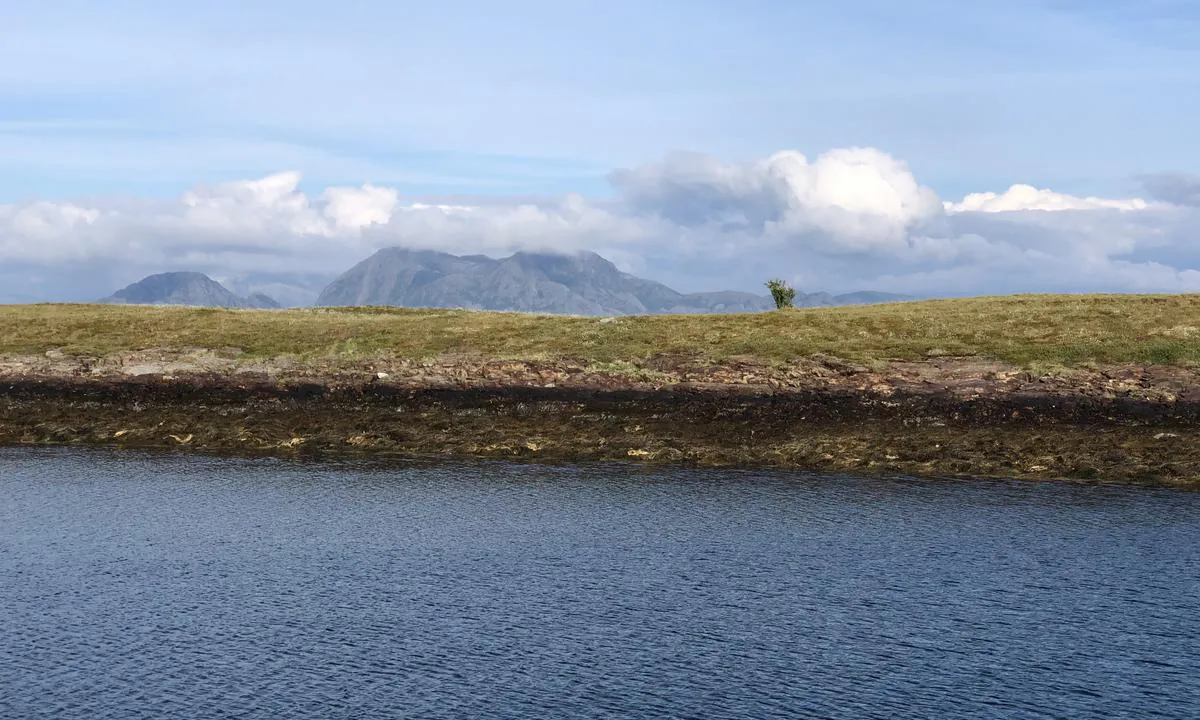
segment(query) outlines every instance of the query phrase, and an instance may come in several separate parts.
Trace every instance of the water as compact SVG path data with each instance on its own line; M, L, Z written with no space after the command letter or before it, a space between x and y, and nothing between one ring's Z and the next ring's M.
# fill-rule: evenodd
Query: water
M140 453L0 450L0 718L561 717L1200 718L1200 493L1041 484L818 478L792 473L707 472L619 467L550 468L495 464L379 466L195 458Z

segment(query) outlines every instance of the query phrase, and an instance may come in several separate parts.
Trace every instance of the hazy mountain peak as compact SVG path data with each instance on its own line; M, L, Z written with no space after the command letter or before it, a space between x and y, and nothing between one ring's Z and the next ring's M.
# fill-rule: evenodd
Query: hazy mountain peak
M664 285L621 272L613 263L592 251L570 254L522 251L497 260L481 255L457 256L442 252L395 247L382 249L349 270L326 287L316 302L322 306L388 305L412 307L455 307L577 314L621 314L760 311L774 308L768 296L734 291L682 294ZM798 305L843 304L838 297L821 294L797 296ZM871 301L903 298L881 294L872 295Z
M111 296L101 299L100 303L125 304L182 305L239 308L257 308L280 307L271 297L259 294L246 299L235 294L203 273L195 272L167 272L148 276L117 291Z

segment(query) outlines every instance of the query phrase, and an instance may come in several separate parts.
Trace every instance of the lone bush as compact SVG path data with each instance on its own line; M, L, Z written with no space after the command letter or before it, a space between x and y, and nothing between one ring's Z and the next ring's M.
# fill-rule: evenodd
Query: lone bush
M769 290L776 305L777 309L781 309L794 307L794 302L796 294L796 290L786 282L780 279L773 279L766 282L766 286Z

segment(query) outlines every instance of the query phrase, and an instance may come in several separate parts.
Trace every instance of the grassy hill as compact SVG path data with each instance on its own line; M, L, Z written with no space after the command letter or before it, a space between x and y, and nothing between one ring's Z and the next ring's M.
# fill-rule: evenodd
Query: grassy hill
M49 305L0 305L0 356L39 354L56 348L68 354L100 356L124 350L159 348L238 348L253 357L383 356L416 358L463 355L516 359L576 358L596 362L634 360L662 353L682 353L715 360L747 355L770 361L820 354L865 362L894 359L913 360L942 356L971 356L1016 364L1049 363L1071 366L1086 363L1190 364L1200 362L1200 295L1024 295L796 310L737 315L688 315L594 318L471 311L386 308L315 309L271 311L139 306Z

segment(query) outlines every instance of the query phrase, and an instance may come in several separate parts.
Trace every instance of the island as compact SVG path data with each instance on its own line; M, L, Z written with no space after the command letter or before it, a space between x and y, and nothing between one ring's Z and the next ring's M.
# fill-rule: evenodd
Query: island
M0 445L87 445L238 454L268 453L320 457L502 458L541 462L607 461L753 467L772 466L842 474L936 477L995 477L1200 487L1200 295L1021 295L727 314L592 316L372 307L273 310L119 305L25 305L0 307Z

